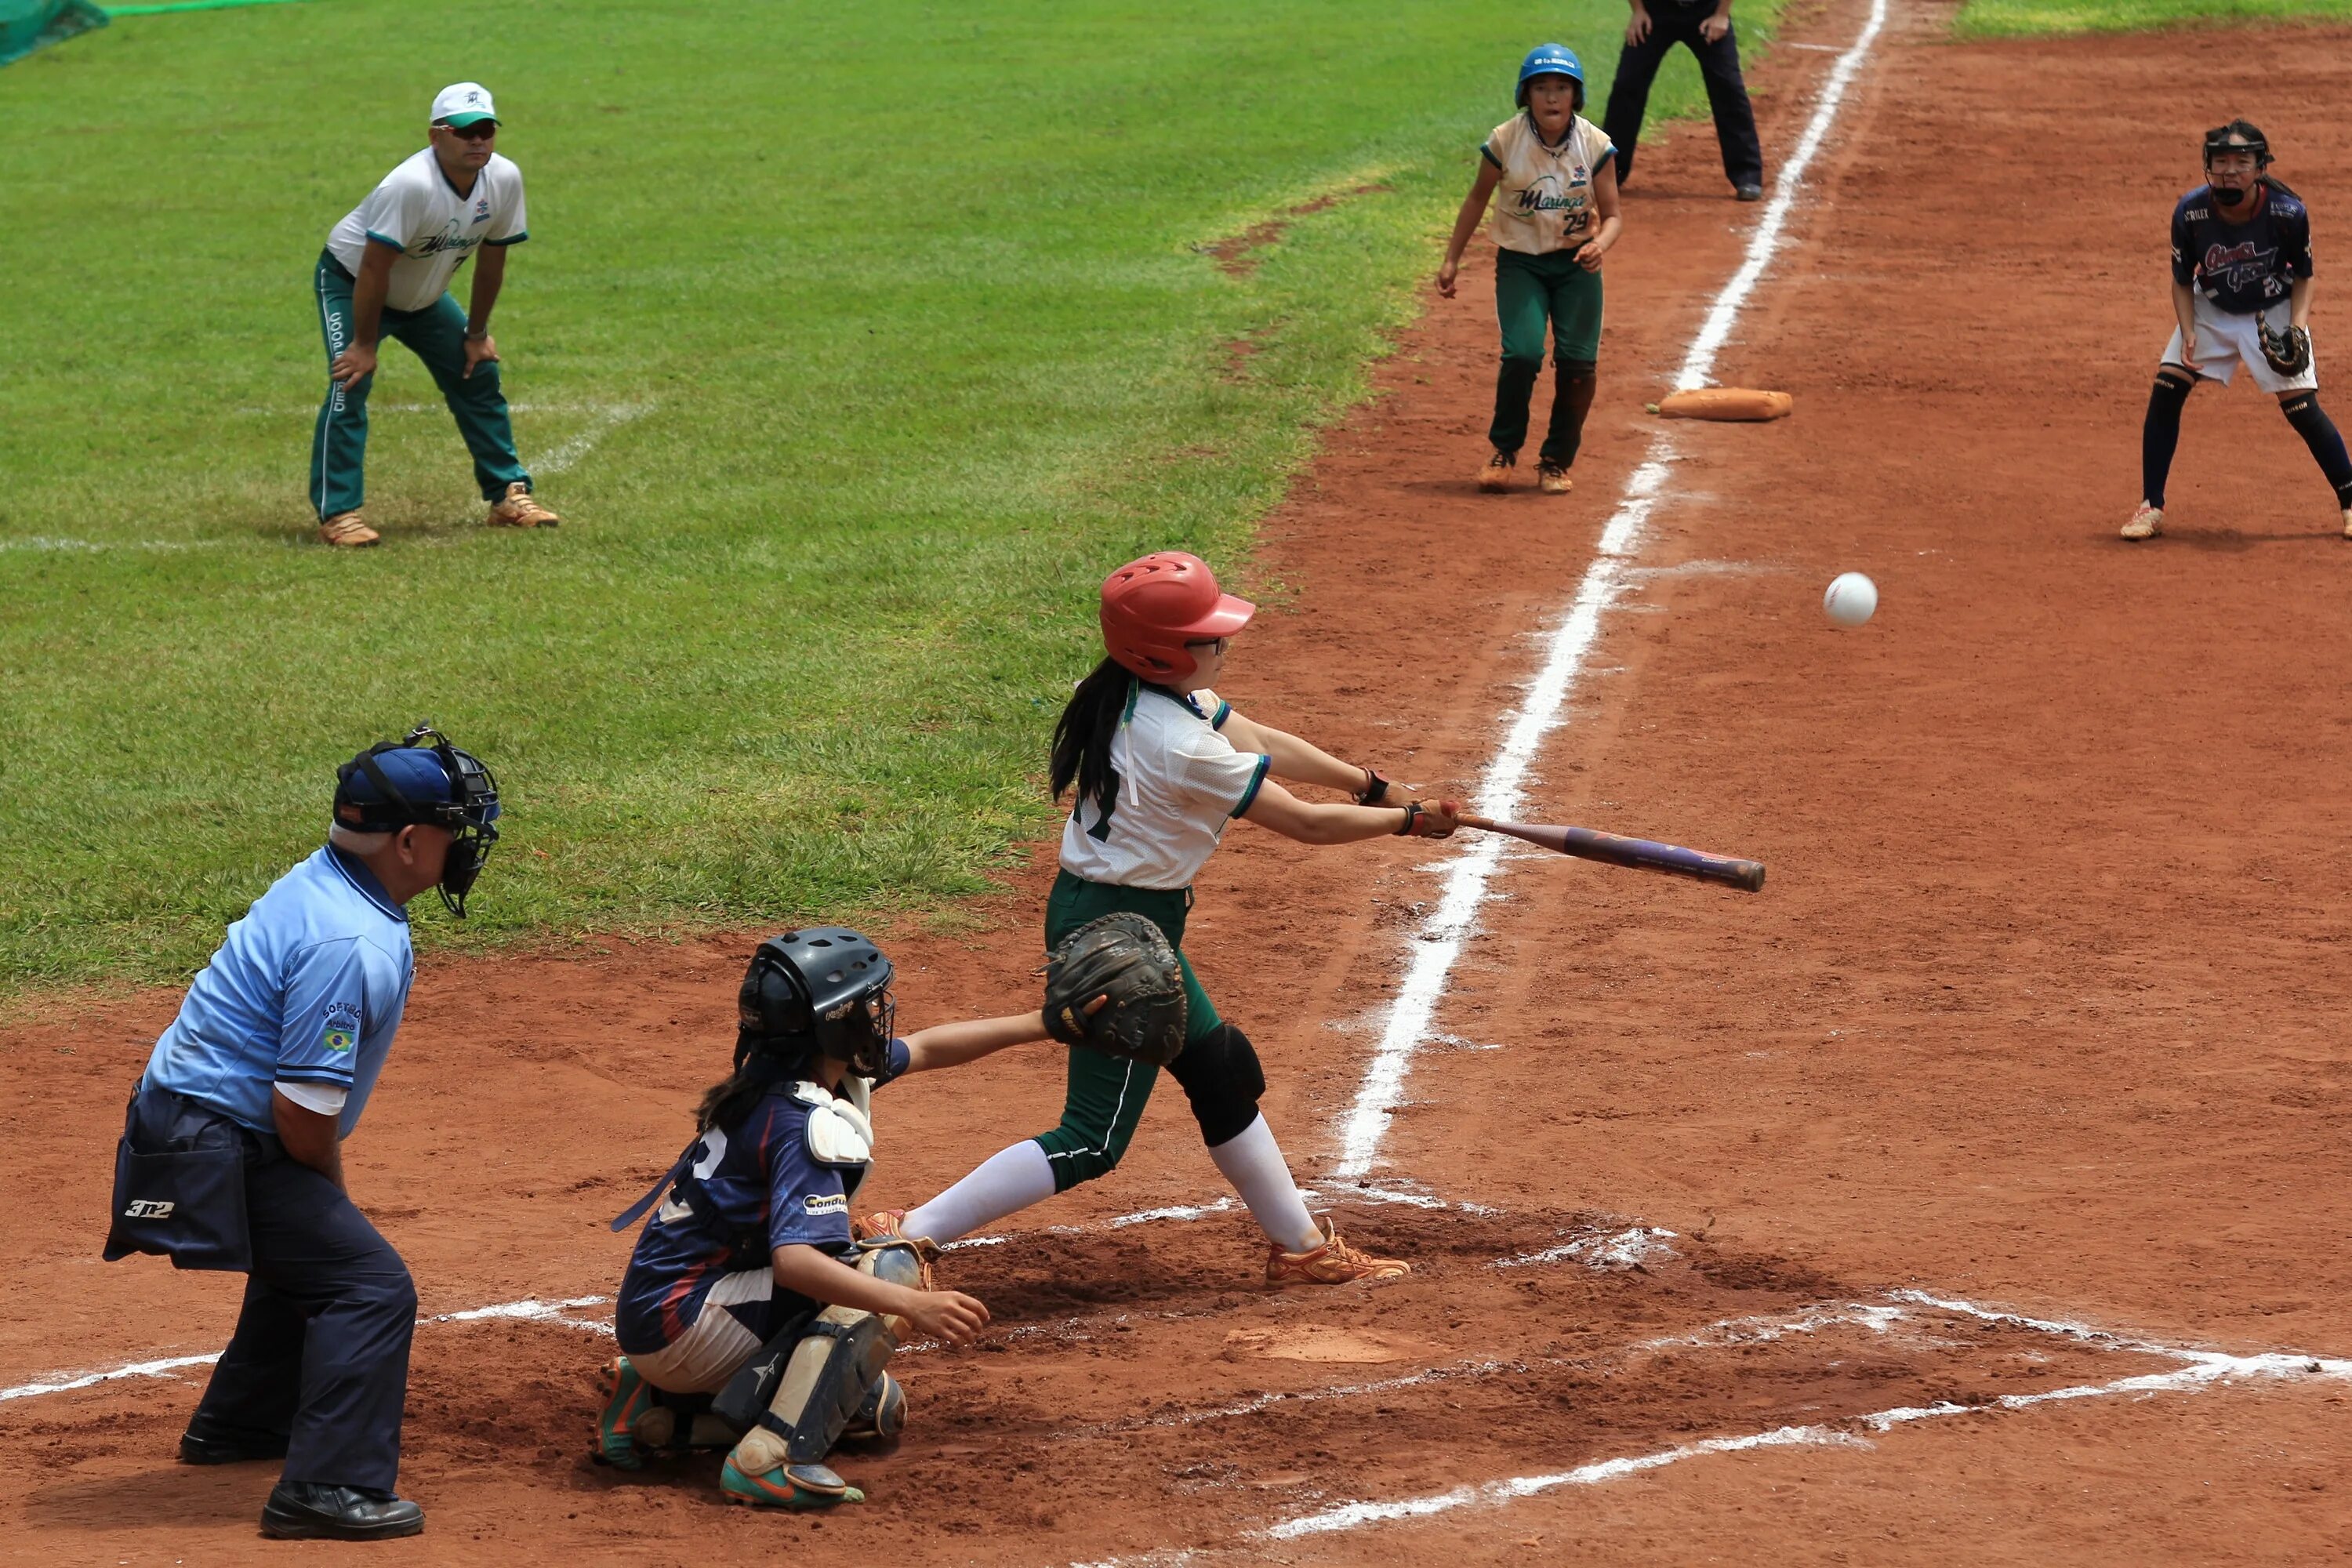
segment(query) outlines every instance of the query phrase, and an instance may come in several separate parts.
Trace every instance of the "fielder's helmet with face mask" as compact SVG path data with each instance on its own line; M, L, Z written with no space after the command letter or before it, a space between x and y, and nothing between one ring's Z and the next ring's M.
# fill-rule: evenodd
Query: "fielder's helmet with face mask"
M409 826L435 826L450 831L452 837L438 889L445 904L454 915L464 919L466 900L499 834L495 824L501 812L496 779L478 759L453 745L430 724L419 723L403 741L380 742L340 767L331 818L336 825L357 833L397 832Z
M894 967L875 945L857 931L839 927L814 927L783 932L762 942L753 955L739 994L738 1068L753 1054L787 1058L822 1056L847 1062L852 1073L872 1079L884 1069L895 1023L895 1003L890 994Z

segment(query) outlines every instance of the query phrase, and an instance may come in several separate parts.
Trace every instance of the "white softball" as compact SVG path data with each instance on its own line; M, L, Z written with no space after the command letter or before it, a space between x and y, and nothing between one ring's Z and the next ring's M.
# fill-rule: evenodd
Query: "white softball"
M1859 626L1871 620L1877 605L1877 592L1872 580L1862 573L1847 572L1839 575L1829 584L1823 598L1824 612L1832 622L1843 626Z

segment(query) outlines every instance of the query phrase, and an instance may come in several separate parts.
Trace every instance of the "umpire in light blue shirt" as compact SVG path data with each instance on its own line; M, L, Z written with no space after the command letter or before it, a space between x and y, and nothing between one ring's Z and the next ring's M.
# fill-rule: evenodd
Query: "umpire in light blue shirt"
M158 1042L132 1096L118 1152L107 1259L139 1251L171 1256L176 1267L241 1271L249 1277L237 1327L180 1443L181 1459L199 1465L284 1458L284 1470L260 1517L267 1535L372 1540L421 1531L422 1510L394 1494L409 1351L418 1298L403 1260L346 1195L339 1145L357 1126L399 1026L414 973L405 904L432 887L457 916L498 834L499 794L488 768L423 724L404 740L377 745L340 768L327 844L276 882L229 931Z

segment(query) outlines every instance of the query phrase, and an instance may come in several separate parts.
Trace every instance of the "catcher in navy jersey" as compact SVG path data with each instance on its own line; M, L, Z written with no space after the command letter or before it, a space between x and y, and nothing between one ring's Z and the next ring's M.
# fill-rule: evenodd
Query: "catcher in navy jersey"
M2309 213L2301 198L2267 172L2273 159L2263 132L2242 119L2207 132L2202 150L2207 182L2179 199L2171 221L2172 295L2177 325L2159 364L2143 427L2143 500L2120 532L2126 540L2147 540L2161 532L2167 479L2179 436L2181 409L2199 379L2227 384L2242 363L2259 388L2276 396L2286 419L2302 437L2335 492L2344 535L2352 539L2352 457L2332 419L2320 408L2309 328L2312 264Z

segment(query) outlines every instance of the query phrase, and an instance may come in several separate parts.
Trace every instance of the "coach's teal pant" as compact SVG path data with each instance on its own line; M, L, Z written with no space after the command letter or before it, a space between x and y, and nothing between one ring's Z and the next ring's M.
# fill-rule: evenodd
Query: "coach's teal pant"
M1555 396L1540 458L1563 468L1573 464L1594 390L1594 368L1602 323L1601 277L1579 266L1569 250L1533 255L1501 247L1496 254L1496 305L1502 349L1490 442L1497 450L1517 454L1528 436L1532 395L1545 359L1549 326L1557 374Z
M379 338L401 342L422 360L435 379L473 458L476 479L486 500L502 500L510 483L530 479L518 458L496 361L480 364L467 377L463 344L467 314L452 296L446 294L420 310L382 310ZM320 521L362 507L371 375L347 387L331 382L315 427L310 473L310 499ZM315 271L315 295L329 363L352 342L353 278L330 252L322 251Z

